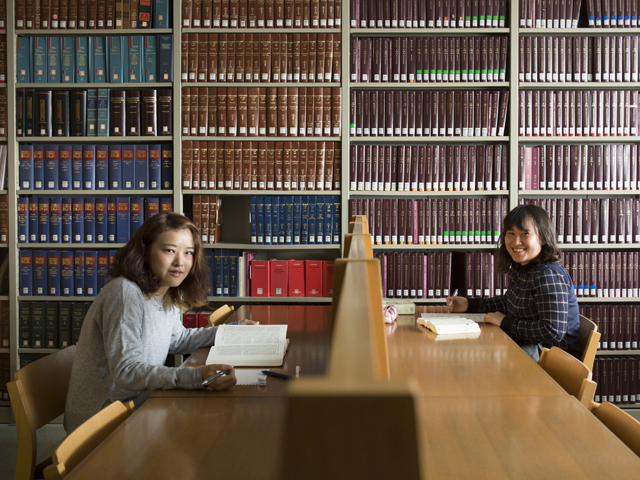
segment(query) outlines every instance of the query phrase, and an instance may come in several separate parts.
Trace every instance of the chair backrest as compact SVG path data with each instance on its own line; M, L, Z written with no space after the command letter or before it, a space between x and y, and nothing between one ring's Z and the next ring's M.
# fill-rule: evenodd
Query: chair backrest
M549 349L543 349L540 359L538 363L567 393L576 397L582 403L588 407L592 401L595 393L596 383L591 380L591 370L579 360L568 353L556 347Z
M57 480L65 477L90 453L103 441L123 422L132 414L135 408L133 401L124 404L120 401L116 401L96 414L86 421L64 439L59 446L55 448L52 454L52 464L44 470L46 480Z
M582 350L582 361L588 368L592 370L595 359L596 353L601 335L598 331L597 325L593 321L582 315L580 315L580 336L579 340Z
M15 381L7 383L18 434L18 448L15 475L14 479L33 479L36 464L37 452L37 443L36 430L64 413L67 394L76 347L71 346L40 359L26 366L15 372Z
M627 413L615 405L608 402L604 402L599 405L594 404L592 411L597 418L603 423L624 443L637 455L640 457L640 422Z
M233 314L235 309L234 306L229 307L229 306L225 304L214 311L209 317L208 322L210 326L214 326L219 325L223 323Z

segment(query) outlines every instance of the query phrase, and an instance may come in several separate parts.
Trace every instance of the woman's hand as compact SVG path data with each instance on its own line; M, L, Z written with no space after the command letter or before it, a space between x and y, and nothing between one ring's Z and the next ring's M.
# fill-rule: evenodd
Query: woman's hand
M202 372L203 382L207 379L215 375L220 371L229 372L217 378L204 388L208 390L218 391L227 389L234 386L237 381L234 368L230 365L220 364L203 365Z
M505 316L503 313L499 312L493 312L485 315L484 320L485 323L489 323L497 326L500 327L503 319Z
M457 296L452 297L447 297L446 299L448 311L451 313L463 313L467 311L469 305L468 301L465 297Z
M255 321L248 319L244 319L239 322L239 325L258 325L259 323L259 321Z

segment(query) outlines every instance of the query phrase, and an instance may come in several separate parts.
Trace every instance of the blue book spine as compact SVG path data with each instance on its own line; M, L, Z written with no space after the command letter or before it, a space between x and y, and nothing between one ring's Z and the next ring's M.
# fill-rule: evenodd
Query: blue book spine
M85 262L85 251L73 251L74 263L74 296L84 296L84 284Z
M73 221L72 204L72 198L62 198L62 243L72 243L72 225Z
M108 206L108 201L106 197L95 198L95 243L107 243L108 227L108 214L107 210Z
M106 251L99 251L98 254L97 282L97 293L99 293L106 284L109 272L109 253Z
M95 185L96 167L95 163L96 155L96 145L83 145L83 168L82 172L83 184L83 188L86 190L95 190Z
M293 244L297 245L301 244L302 228L302 196L294 196L293 215Z
M135 145L135 163L134 172L135 184L134 189L141 190L147 190L149 185L149 158L148 145Z
M60 145L58 149L58 177L59 189L64 190L72 190L72 145Z
M257 244L264 244L265 227L264 226L264 196L256 196L256 226Z
M279 244L285 244L285 234L286 200L286 196L280 196L279 203L278 229Z
M75 37L61 37L61 83L75 83Z
M341 231L340 222L340 195L333 195L333 226L332 230L333 240L333 244L340 244L340 229Z
M19 289L19 294L22 296L32 296L33 286L33 272L32 268L33 260L33 251L20 250L20 266Z
M98 109L97 107L98 115L98 136L109 136L109 89L104 88L100 88L98 91Z
M285 239L284 244L292 245L293 241L293 214L294 216L293 208L294 196L286 196L285 199Z
M134 145L122 145L122 165L121 169L122 175L123 190L133 190L136 188L135 175L136 150Z
M161 190L161 158L162 150L160 144L152 144L148 146L149 151L148 154L149 159L148 162L148 188L151 190Z
M168 190L172 189L173 183L173 154L172 145L163 144L162 147L161 179L162 185L162 189Z
M123 79L122 46L122 42L125 37L117 36L108 37L109 49L109 59L110 83L123 83Z
M117 243L127 243L130 237L130 197L118 197L117 200L116 225L117 237Z
M89 83L88 46L88 37L75 37L75 51L76 73L76 83Z
M223 268L222 253L222 249L214 249L214 286L213 284L214 292L214 296L223 296Z
M31 56L33 37L17 37L16 41L17 59L17 83L31 83L32 68L31 64L32 54Z
M160 212L163 213L168 212L172 212L173 210L173 201L171 197L161 197L160 200Z
M271 213L272 207L271 200L271 196L264 196L264 221L263 219L264 226L264 245L272 245L272 228Z
M44 190L44 145L34 145L34 159L33 163L34 167L34 174L33 190Z
M316 196L309 196L308 215L308 244L315 244L316 236L315 237L316 223L316 200L317 200Z
M60 274L61 274L60 251L48 251L47 258L48 265L47 272L48 279L47 280L47 288L48 292L47 295L52 296L60 296L61 279Z
M71 163L72 171L72 184L73 190L81 190L83 185L83 145L72 145L72 159Z
M47 37L33 37L34 67L34 75L33 77L34 83L48 83L48 66L47 43Z
M148 219L154 215L160 213L160 200L161 199L157 198L150 197L146 199L145 214L145 220Z
M95 190L108 190L109 186L109 145L97 145L96 148L95 175Z
M128 70L127 68L128 76L127 81L131 83L143 82L144 51L143 46L143 35L133 35L126 38L128 42Z
M87 67L88 83L96 83L95 76L95 52L93 47L94 45L94 39L97 37L92 36L88 36L87 39L88 50L87 51Z
M157 37L149 35L144 37L144 82L148 83L151 82L156 82L157 74Z
M34 197L30 199L29 206L29 228L28 230L29 234L29 243L37 243L38 239L39 209L39 199Z
M84 198L73 198L72 203L72 239L73 243L82 243L84 240Z
M223 296L229 296L230 292L230 266L229 249L222 249L221 255L223 268L222 269L222 284Z
M122 166L122 145L109 145L109 184L111 190L119 190L123 187L121 186L122 180L121 172Z
M61 37L52 36L47 38L48 68L48 83L60 83L61 77Z
M38 203L38 243L49 243L49 229L50 201L49 197L40 197Z
M84 198L84 243L95 243L95 223L96 219L95 210L95 198Z
M96 296L98 292L98 251L85 251L84 254L85 267L84 272L84 278L85 296Z
M74 256L73 251L60 251L61 263L61 274L60 272L61 280L60 291L62 296L74 296Z
M325 218L324 220L325 206L324 208L325 200L325 196L317 196L316 201L316 244L324 244L324 226Z
M46 145L44 152L45 161L44 168L44 184L45 190L59 190L59 145Z
M153 3L154 20L153 24L153 28L170 28L169 21L169 0L154 0ZM210 27L210 24L204 26Z
M257 226L256 217L257 213L256 204L256 196L251 196L250 203L250 214L251 244L257 244Z
M20 190L33 190L34 180L34 172L33 145L21 145L19 147L19 184Z
M301 232L300 243L305 245L309 243L309 224L308 220L309 218L309 196L305 194L302 198L302 209L301 228Z
M239 251L235 249L229 249L229 296L234 297L238 297L239 287L239 280L238 261Z
M47 282L48 278L47 267L47 251L41 250L33 250L33 296L47 296Z
M210 288L207 296L213 296L214 284L214 260L212 250L208 249L204 251L205 261L209 271Z
M99 83L108 83L108 71L107 58L106 37L101 36L93 37L93 42L94 48L92 53L93 57L93 62L94 82Z
M122 83L128 82L129 64L129 38L130 37L126 36L121 37L122 52L121 56L122 68L123 75L122 76Z
M144 198L131 198L130 201L130 235L133 235L137 230L143 224L144 220Z
M98 89L87 89L87 107L86 118L87 124L86 128L87 136L97 136L98 132Z
M327 244L331 244L332 242L333 213L333 200L332 196L326 196L325 199L325 207L324 220L325 218L324 227L324 234L325 238L324 243Z
M280 207L279 196L271 196L271 236L272 244L275 245L279 244L279 225Z
M173 35L158 35L158 42L159 43L158 50L158 81L163 82L173 82Z
M116 217L117 209L117 202L115 198L109 198L107 205L107 239L108 243L115 243L117 236L117 221Z
M17 201L18 219L18 243L27 243L29 238L29 198L22 197L18 197Z
M61 243L62 239L62 199L59 197L50 198L50 205L49 209L50 211L49 222L49 243Z

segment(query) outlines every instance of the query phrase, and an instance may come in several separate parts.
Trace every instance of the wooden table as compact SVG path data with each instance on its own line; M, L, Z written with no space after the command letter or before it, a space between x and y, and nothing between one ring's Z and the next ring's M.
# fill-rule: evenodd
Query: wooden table
M601 478L640 478L640 460L574 398L569 396L497 327L485 325L477 338L451 340L437 339L423 328L416 326L413 317L401 317L396 325L387 329L391 372L393 377L410 376L416 379L419 387L418 405L425 478ZM172 478L276 479L280 477L280 452L286 403L286 382L269 379L265 390L252 386L237 386L226 392L174 391L156 393L72 472L69 478L116 479L121 478L152 479ZM289 323L290 350L282 370L291 373L297 364L303 367L303 375L322 373L326 367L330 332L330 307L251 306L238 309L239 318L253 318L265 323ZM314 419L309 418L309 435L313 435ZM202 360L204 353L190 359L192 364Z

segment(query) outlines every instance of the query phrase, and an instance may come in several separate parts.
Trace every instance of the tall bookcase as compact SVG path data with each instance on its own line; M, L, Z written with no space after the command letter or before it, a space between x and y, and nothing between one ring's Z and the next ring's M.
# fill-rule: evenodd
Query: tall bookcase
M518 46L520 37L531 35L562 36L640 35L640 28L608 29L579 28L575 29L531 29L519 27L519 2L509 2L505 28L350 28L351 6L357 3L342 0L341 28L331 31L342 34L342 64L340 85L342 89L342 131L339 138L325 137L321 140L341 142L341 192L330 192L340 194L341 232L347 232L349 200L355 198L505 198L509 208L515 207L522 198L597 198L618 195L638 199L639 191L621 193L572 191L526 191L518 188L518 150L520 145L616 143L620 140L597 141L589 138L567 140L563 138L529 139L518 136L519 89L577 90L586 87L590 89L640 89L640 83L605 84L589 83L520 83L518 77ZM508 190L472 192L369 192L349 191L349 147L366 143L393 145L467 145L504 143L508 154ZM510 93L505 136L499 138L439 137L350 137L350 92L366 89L431 91L460 90L469 88L506 90ZM442 37L495 35L508 37L508 60L505 82L477 83L418 83L410 84L356 83L350 81L350 37ZM264 191L186 190L182 188L181 150L182 141L191 139L181 135L181 87L247 87L247 83L194 83L181 81L180 39L183 33L318 33L320 29L282 28L182 28L182 1L174 0L172 7L172 27L166 31L173 35L173 135L171 139L174 154L173 175L173 191L165 193L172 196L175 211L184 212L194 194L223 195L223 240L230 239L224 243L212 244L207 248L226 248L258 251L258 258L332 259L340 256L339 245L268 246L251 244L248 240L249 230L249 196L270 194ZM0 354L9 354L11 374L18 368L21 353L48 353L52 350L18 348L18 310L21 299L18 295L19 251L25 246L17 241L18 153L20 142L16 136L16 118L9 114L7 136L8 152L9 198L10 236L7 244L10 265L9 283L12 294L5 298L11 304L10 349L0 348ZM70 33L80 35L141 34L149 31L136 30L16 31L14 2L7 2L7 28L0 35L7 35L8 74L7 89L8 112L15 112L15 103L16 81L16 40L18 35L61 35ZM415 245L373 246L376 252L402 251L489 252L493 246L489 243L478 245ZM298 303L330 302L330 298L314 297L210 297L212 303L277 303ZM640 249L640 245L562 244L567 251L583 251L591 249L618 251ZM579 304L640 304L639 298L581 298ZM598 359L611 355L640 355L640 350L599 352ZM10 410L8 403L0 402L0 422L9 422ZM308 86L301 83L252 83L251 86ZM251 140L235 137L194 137L208 141ZM259 141L288 141L292 137L258 137ZM640 137L624 137L624 143L640 144ZM71 244L72 248L95 248L95 244L85 245ZM437 299L419 299L418 304L442 301ZM98 143L104 139L93 137L82 141ZM300 194L304 192L276 192L280 195ZM315 141L315 138L297 138L298 141ZM90 301L91 297L80 297L79 301ZM38 297L58 301L59 297ZM640 411L636 404L631 410ZM63 301L75 300L66 296ZM103 84L106 89L114 84ZM316 85L326 87L326 82Z

